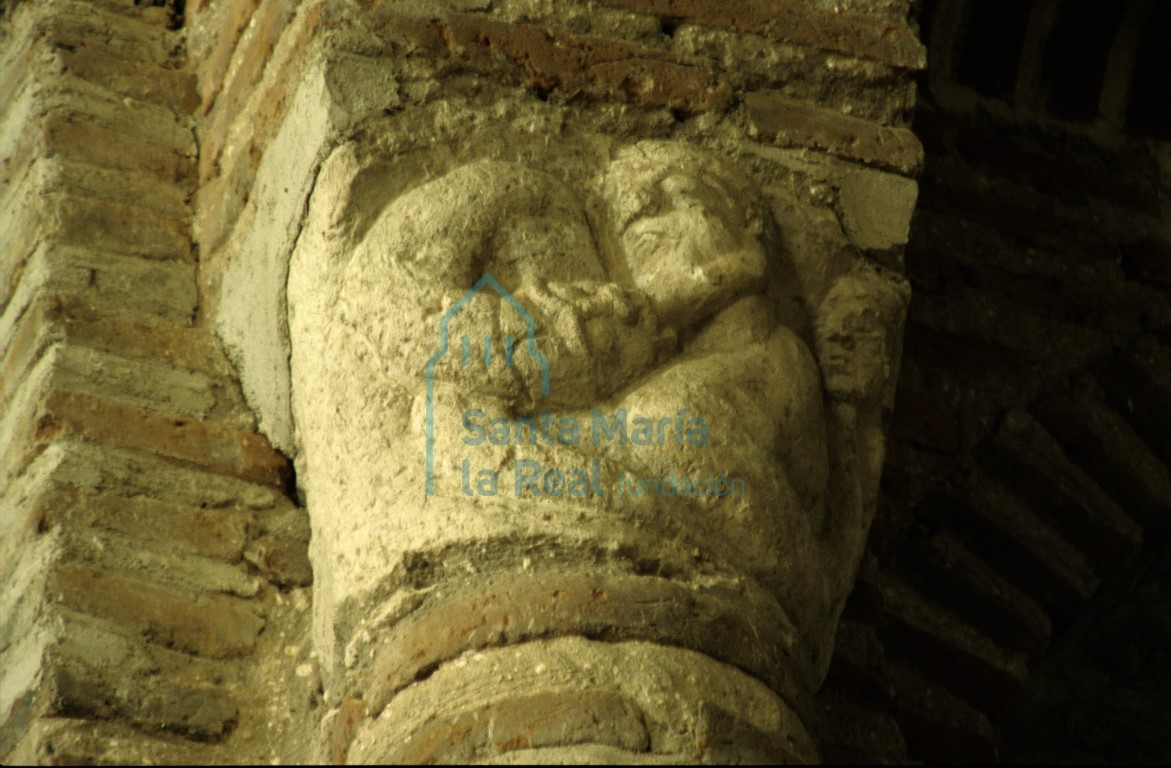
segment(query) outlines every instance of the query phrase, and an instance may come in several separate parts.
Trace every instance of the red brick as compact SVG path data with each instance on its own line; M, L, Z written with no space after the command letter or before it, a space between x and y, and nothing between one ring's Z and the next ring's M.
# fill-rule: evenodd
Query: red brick
M101 298L66 294L52 299L58 309L65 337L69 342L135 359L143 359L160 361L181 369L204 373L213 377L231 377L232 370L214 338L206 329L145 319L138 314L125 311L123 307L101 303Z
M419 673L460 655L464 651L522 642L536 638L572 635L613 641L637 639L690 648L749 672L771 686L799 713L808 710L808 692L798 680L791 660L793 633L781 609L771 598L709 593L690 589L660 577L586 573L508 574L486 580L437 604L424 606L384 634L374 657L373 681L367 700L373 715L379 714L394 693L413 682Z
M1049 618L1038 604L1011 584L949 534L942 532L926 537L912 537L899 554L898 568L900 575L921 594L943 604L973 626L1004 647L1018 649L1034 654L1042 650L1051 637L1052 629Z
M346 694L342 701L340 710L335 721L333 732L331 738L331 756L333 765L344 765L350 745L368 714L366 706L360 697L356 697L350 694Z
M446 53L448 63L454 67L499 76L506 80L545 91L557 90L569 97L584 96L591 99L625 101L644 106L677 110L688 114L727 108L732 98L731 87L719 80L708 61L674 55L657 49L593 37L560 36L531 25L514 25L453 13L438 20L422 23L416 19L387 19L383 28L395 39L421 50Z
M163 215L137 206L110 203L105 201L71 194L61 195L56 209L63 241L148 258L192 262L193 256L187 221Z
M224 150L232 124L240 118L245 105L259 87L273 50L293 12L293 7L284 0L266 0L254 15L249 29L242 37L239 45L233 53L230 79L225 81L222 91L213 97L214 105L205 98L202 112L210 115L208 124L203 133L204 140L201 154L200 179L205 182L212 174L214 164Z
M126 97L157 104L183 114L192 113L198 105L194 77L182 69L169 68L105 46L95 40L66 32L54 32L48 41L66 72Z
M651 13L667 19L756 34L787 43L793 43L872 60L904 69L919 70L926 66L925 49L909 27L892 21L849 11L835 13L811 7L801 0L682 0L600 0L601 4L636 12Z
M998 719L1021 691L1027 672L1027 655L1022 652L1003 649L946 610L941 610L891 574L884 574L880 587L887 618L880 633L887 655L905 660L919 669L930 670L930 677L985 713Z
M204 115L210 110L223 85L223 81L231 62L233 54L242 35L261 0L234 0L228 4L225 18L217 20L212 28L215 33L215 48L197 63L198 87L200 102L200 110Z
M92 3L55 3L45 5L45 12L33 22L33 36L49 35L62 32L88 40L99 41L106 47L161 64L169 59L173 42L169 37L166 24L150 17L136 18L99 7Z
M745 95L748 135L755 139L821 151L849 160L875 166L913 177L919 173L923 162L922 145L910 130L902 128L889 128L836 112L794 102L770 92L753 92Z
M908 753L928 763L942 763L955 762L959 754L969 762L996 763L999 759L996 743L996 733L985 714L932 681L928 681L915 672L899 664L887 661L884 672L894 703L894 713L907 744Z
M649 749L650 741L637 705L621 694L604 691L554 691L503 700L484 707L428 721L383 759L394 764L425 764L467 762L516 750L583 744L602 744L634 752L644 752Z
M7 339L0 340L7 345L0 348L3 353L0 357L0 413L6 411L11 397L27 375L28 371L52 341L55 332L51 326L57 319L51 301L40 301L32 304L17 323L14 333Z
M96 166L120 170L139 170L161 180L183 185L188 188L193 186L195 164L193 159L176 152L161 148L142 140L82 121L75 121L61 115L53 114L45 117L42 125L43 137L43 155L47 157L59 155Z
M1012 410L1005 415L993 439L985 441L980 445L977 455L981 463L1025 501L1052 527L1090 557L1097 566L1106 569L1123 558L1132 556L1141 548L1142 532L1132 519L1088 476L1071 463L1062 446L1024 410Z
M78 611L137 629L151 642L166 647L212 658L227 658L245 655L251 651L265 623L247 601L238 598L197 596L116 574L100 572L84 566L62 566L53 575L51 590L65 603Z
M38 517L47 525L68 525L79 530L96 529L114 531L152 543L162 549L201 556L233 563L240 561L247 539L247 529L254 516L253 511L236 508L219 508L207 509L182 505L141 496L130 498L108 493L83 492L73 488L51 492L37 501Z
M288 463L261 435L197 421L189 421L106 398L85 394L55 390L49 394L42 408L41 424L47 436L55 439L64 431L105 445L149 452L271 487L281 487Z

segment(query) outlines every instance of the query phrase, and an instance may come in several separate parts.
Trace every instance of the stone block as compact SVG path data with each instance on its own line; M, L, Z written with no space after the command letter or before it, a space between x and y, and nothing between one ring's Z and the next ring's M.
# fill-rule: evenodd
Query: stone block
M911 217L917 200L918 188L916 181L899 175L866 170L855 170L845 174L840 181L839 200L844 226L853 243L861 249L882 251L906 244L909 236Z

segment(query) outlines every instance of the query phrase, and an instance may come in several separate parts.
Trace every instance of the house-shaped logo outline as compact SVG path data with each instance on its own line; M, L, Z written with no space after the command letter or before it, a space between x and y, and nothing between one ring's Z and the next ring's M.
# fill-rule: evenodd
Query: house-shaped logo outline
M550 367L548 361L539 350L535 341L535 323L532 317L516 299L489 273L485 273L454 305L445 312L440 321L440 347L427 362L425 369L426 395L426 496L434 496L434 470L433 463L434 441L434 368L449 350L449 324L452 318L459 314L471 299L489 284L525 320L527 347L529 352L539 364L541 371L541 395L547 397L550 390Z

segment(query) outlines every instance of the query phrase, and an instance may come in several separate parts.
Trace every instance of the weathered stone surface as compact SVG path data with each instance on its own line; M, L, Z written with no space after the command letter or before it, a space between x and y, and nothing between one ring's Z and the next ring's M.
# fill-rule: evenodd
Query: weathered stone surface
M482 160L453 161L437 146L429 181L366 182L385 162L348 146L334 155L319 174L289 274L294 410L316 561L331 565L315 576L319 646L334 648L324 667L337 695L360 694L373 718L435 668L479 648L565 635L614 640L646 639L703 652L766 681L803 718L806 697L825 675L833 629L865 536L881 458L880 404L889 402L905 295L896 278L845 257L828 266L813 254L775 256L776 221L751 178L716 154L671 141L624 144L583 131L578 156L560 159L539 136L497 138L535 158L524 165L494 158L492 129L484 129ZM688 447L681 432L670 447L531 440L485 447L473 458L507 478L503 497L461 482L459 414L477 406L494 415L557 408L590 427L592 408L644 414L711 413L711 443ZM725 505L714 499L623 498L618 481L722 464L753 487L744 500ZM671 569L671 579L534 572L524 556L594 547L619 569ZM549 466L598 465L588 492L569 493L562 474L531 495L512 488L512 472L531 458ZM436 551L492 576L452 596L453 576L439 571L408 588L397 570ZM712 737L712 759L775 753L771 740L734 725L745 713L733 705L724 724L738 735ZM433 370L439 405L429 417L424 368L436 349L451 351ZM475 333L475 357L489 354L504 365L460 363L457 338ZM466 314L445 327L451 347L441 346L440 314L466 305ZM358 211L354 230L337 228L339 203ZM498 337L483 354L483 331L520 340L534 333L525 350ZM769 189L785 206L801 207L794 192L778 184ZM434 451L434 495L421 472L428 450ZM550 361L547 393L535 347ZM427 449L430 419L445 426ZM403 141L390 122L383 141ZM369 725L355 724L358 742Z
M917 182L899 175L863 170L846 173L841 182L839 197L845 229L857 247L869 250L885 250L906 244L909 233L911 218L917 198Z
M830 658L823 644L836 616L835 602L806 601L799 585L812 578L817 593L840 594L849 573L824 563L860 550L866 526L866 497L877 484L877 404L887 397L903 298L897 283L875 272L847 265L802 305L780 289L771 307L752 294L769 278L766 254L773 226L748 181L716 158L677 143L646 142L617 151L617 159L596 169L583 162L575 171L602 189L607 208L586 213L572 188L528 167L491 160L468 164L387 204L339 275L331 266L344 258L325 256L341 245L303 235L290 279L295 387L311 519L316 504L326 505L326 517L315 518L315 546L340 553L359 529L388 554L442 542L474 550L477 535L517 541L618 538L645 559L680 560L674 550L688 508L707 518L704 540L696 547L718 572L744 574L773 590L809 640L791 655L804 689L815 686ZM565 503L580 515L572 533L541 499L473 503L459 487L461 445L450 425L436 444L436 498L427 498L419 481L423 409L420 367L435 350L437 311L457 300L480 270L497 273L538 318L537 342L552 361L550 401L590 422L589 405L641 413L691 411L720 414L712 447L672 449L537 447L531 455L568 466L596 457L608 478L657 469L664 477L680 459L701 467L726 462L756 487L740 512L706 499L672 504L645 498L627 504L617 487ZM514 374L505 366L483 380L446 362L441 370L445 397L472 404L481 396L488 410L537 407L534 360L526 355ZM329 577L337 596L357 599L402 557L396 554L376 564L350 558ZM592 213L598 231L614 230L631 283L607 281L603 262L587 257L593 247L585 224ZM474 323L521 339L525 331L504 313L510 294L498 284L499 306L477 294L468 307ZM693 356L669 365L674 338L707 317L722 317L696 336ZM859 491L827 500L825 452ZM336 385L347 381L327 374L331 366L365 366L377 358L376 374L357 377L355 392ZM561 285L542 286L543 270L567 268L560 253L582 254ZM755 381L789 381L761 415ZM688 269L680 270L676 253L659 237L669 228L683 233ZM607 619L619 637L636 637L637 613ZM511 471L517 455L488 447L488 464ZM671 641L712 651L727 641L697 637ZM784 479L758 458L771 450L783 457ZM422 253L435 253L425 283L412 263ZM387 435L360 448L336 434ZM760 351L745 357L725 354L733 339ZM458 413L445 403L434 417L452 425ZM747 371L743 391L728 374L742 367ZM356 474L369 471L368 477L394 478L389 489ZM743 665L774 680L765 662ZM575 314L590 325L586 336L573 327ZM791 442L771 436L784 422ZM756 653L775 659L763 637ZM476 257L482 248L500 249L500 255ZM314 350L332 350L330 367ZM317 194L337 188L318 179ZM410 682L410 671L393 683L392 689ZM329 413L330 428L312 426ZM813 327L804 341L793 330ZM848 348L855 334L867 343ZM638 528L663 531L650 538ZM813 348L824 366L818 375ZM513 518L511 508L532 510Z

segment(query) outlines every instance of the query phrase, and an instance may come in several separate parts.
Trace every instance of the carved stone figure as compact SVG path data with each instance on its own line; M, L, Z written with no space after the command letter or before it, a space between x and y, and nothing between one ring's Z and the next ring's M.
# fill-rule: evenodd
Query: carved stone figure
M330 691L353 702L333 731L337 750L353 761L495 755L514 728L511 757L572 760L815 759L817 750L805 729L807 698L826 675L838 615L853 581L874 507L883 452L882 413L893 385L907 291L900 280L860 261L834 270L817 253L797 253L744 168L681 141L645 141L601 151L602 161L553 174L529 164L488 158L459 163L384 202L363 232L323 225L303 239L294 257L289 286L294 412L300 443L298 467L314 527L318 646L346 651L324 661ZM547 709L547 729L519 727Z

